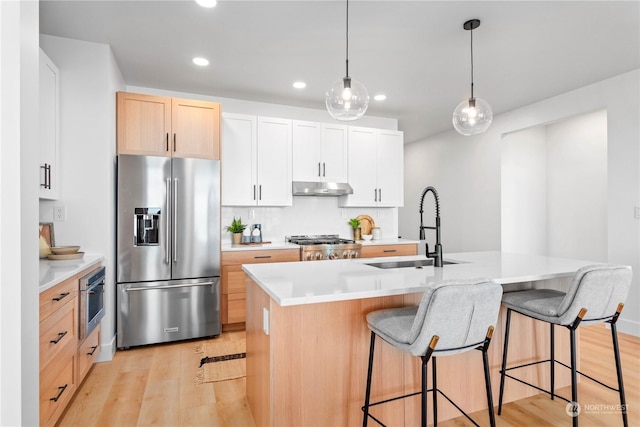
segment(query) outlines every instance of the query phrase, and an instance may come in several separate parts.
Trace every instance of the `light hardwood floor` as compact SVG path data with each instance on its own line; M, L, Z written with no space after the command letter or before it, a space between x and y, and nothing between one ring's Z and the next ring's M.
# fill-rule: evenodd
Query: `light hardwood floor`
M178 343L151 346L116 352L113 361L96 364L78 391L74 399L60 421L58 426L121 426L255 426L245 395L245 380L241 379L196 385L194 381L201 356L195 350L198 340ZM552 401L544 394L504 405L502 416L496 416L497 425L502 427L521 426L571 426L571 420L565 413L565 402L558 400ZM599 325L581 328L581 370L614 386L616 382L614 363L611 348L610 331ZM619 404L618 395L584 378L579 386L579 400L583 408L580 417L580 426L622 426L620 412L609 413L609 407ZM630 426L640 426L640 338L619 334ZM444 427L473 425L462 417L437 424ZM225 333L217 340L234 340L245 336L243 331ZM482 425L489 425L486 411L470 414ZM570 397L570 388L559 389L560 394ZM515 381L508 381L506 387L514 386ZM493 396L496 404L499 396ZM442 398L440 404L447 404Z

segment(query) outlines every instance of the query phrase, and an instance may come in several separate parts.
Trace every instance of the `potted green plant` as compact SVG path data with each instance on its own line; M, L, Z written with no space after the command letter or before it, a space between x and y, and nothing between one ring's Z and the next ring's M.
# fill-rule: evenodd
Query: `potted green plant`
M241 218L237 219L234 217L231 225L227 226L226 231L232 233L232 244L240 244L241 242L243 232L248 225L242 223Z
M357 218L351 218L348 223L353 228L353 232L354 240L362 240L361 233L361 227L360 229L361 223Z

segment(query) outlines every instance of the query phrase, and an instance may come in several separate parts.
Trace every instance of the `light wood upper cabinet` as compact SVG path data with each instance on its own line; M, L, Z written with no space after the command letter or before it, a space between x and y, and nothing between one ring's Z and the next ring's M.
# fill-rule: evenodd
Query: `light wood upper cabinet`
M220 104L212 102L180 99L123 92L117 92L117 138L118 154L149 155L171 157L183 157L213 159L220 159Z

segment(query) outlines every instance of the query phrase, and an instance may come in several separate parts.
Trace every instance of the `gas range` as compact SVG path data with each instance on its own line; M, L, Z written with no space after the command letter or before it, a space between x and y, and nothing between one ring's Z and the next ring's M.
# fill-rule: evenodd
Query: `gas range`
M337 235L314 235L312 236L304 235L286 237L285 240L288 242L300 245L301 261L345 259L360 257L361 248L361 244L357 243L353 240L341 238Z

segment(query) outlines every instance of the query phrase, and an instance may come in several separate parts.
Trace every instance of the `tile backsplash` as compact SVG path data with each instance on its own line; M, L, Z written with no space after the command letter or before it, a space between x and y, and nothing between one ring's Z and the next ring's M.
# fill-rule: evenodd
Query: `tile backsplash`
M293 207L222 207L222 243L231 243L231 234L226 231L226 227L231 224L234 217L241 217L243 224L261 224L263 241L281 242L288 236L294 235L337 234L344 238L352 238L352 229L348 224L348 219L367 214L372 217L376 226L381 228L382 238L392 238L398 236L397 218L398 214L398 208L371 208L357 207L343 208L338 206L338 197L325 197L293 196Z

